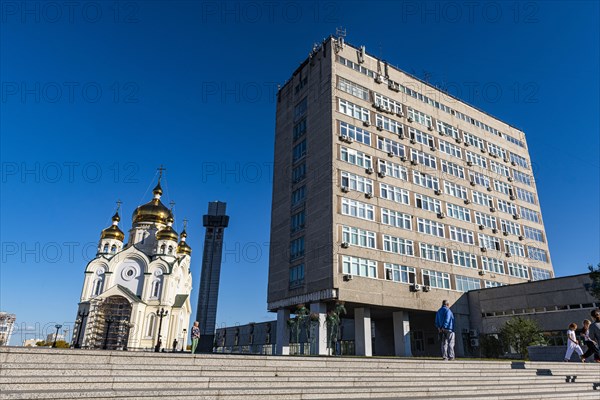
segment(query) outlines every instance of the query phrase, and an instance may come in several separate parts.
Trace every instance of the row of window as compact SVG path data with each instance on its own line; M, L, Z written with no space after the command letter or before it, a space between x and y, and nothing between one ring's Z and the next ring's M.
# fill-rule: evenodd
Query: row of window
M548 262L548 257L546 251L530 245L526 246L520 243L504 239L504 250L501 246L501 242L498 237L481 233L477 233L477 243L475 239L475 233L469 230L450 225L448 225L448 234L444 223L424 218L416 218L416 231L425 234L441 238L448 238L453 241L470 245L476 245L483 249L504 252L514 256L527 257L534 260ZM375 206L353 199L341 197L341 214L375 222ZM402 229L413 230L413 217L408 214L382 207L380 221L381 223ZM518 235L520 240L526 239L521 234L520 225L508 220L500 220L500 225L505 235Z
M547 262L546 252L533 246L528 246L506 239L501 242L498 238L480 233L477 236L477 243L476 245L474 232L453 226L448 227L448 236L446 233L444 224L421 218L417 218L417 231L423 234L443 238L448 238L452 241L473 246L478 245L481 249L497 251L503 251L511 256L536 260ZM373 249L377 249L377 232L350 226L342 226L342 242L346 244ZM382 250L402 255L414 256L413 241L387 234L381 234ZM409 228L412 224L411 219L405 219L403 214L401 222L404 229ZM448 262L446 254L434 261ZM477 264L469 262L465 267L477 268ZM463 252L470 259L475 258L474 254ZM438 246L440 253L447 253L446 249Z
M420 101L443 111L473 125L497 136L503 137L507 141L525 149L525 145L522 141L500 131L482 122L430 98L417 91L407 87L401 84L390 81L390 85L393 85L399 91ZM359 64L353 62L341 56L336 56L337 62L374 79L380 76L377 72L371 70ZM349 88L346 92L353 94L354 88ZM346 80L346 87L351 86L352 82Z
M452 180L454 176L463 180L468 180L471 186L483 186L489 191L494 190L509 196L512 201L518 199L535 205L537 203L535 193L512 185L497 179L493 179L482 173L470 169L466 170L462 166L447 160L440 159L438 168L438 157L409 147L411 164L424 166L435 170L432 174ZM388 138L377 136L377 148L387 153L393 157L399 157L403 160L408 160L408 152L405 146L398 142ZM371 134L367 131L344 122L340 122L340 136L355 141L371 145ZM367 168L373 168L373 157L363 152L346 148L345 153L340 155L340 159ZM379 172L386 174L385 170L381 170L383 163L379 162ZM516 179L509 177L511 181Z
M491 143L487 144L487 150L483 146L480 151L486 151L493 157L488 158L474 151L464 150L465 156L461 147L444 140L435 138L429 134L408 126L408 133L411 143L419 143L430 147L433 151L437 150L450 156L465 161L471 167L477 166L486 170L490 170L500 176L516 180L529 186L533 186L533 177L527 174L508 167L502 163L494 160L494 158L500 158L507 162L511 161L507 151ZM366 125L370 125L370 114L367 109L340 98L338 102L340 113L362 120ZM405 136L405 127L400 123L394 120L376 113L375 117L378 130L386 130L398 135L402 140ZM415 120L430 121L430 117L422 115L416 110L409 109L409 115L414 115ZM453 131L443 123L439 123L437 128L445 131L450 135L454 135ZM343 129L339 134L350 136ZM512 162L513 166L517 166L516 158ZM369 137L371 132L366 131ZM457 141L463 140L457 137ZM395 154L401 156L405 154Z
M459 275L454 275L455 286L451 287L450 273L426 269L421 269L421 279L419 283L417 280L417 268L400 264L390 263L383 263L384 279L402 283L411 284L420 283L435 288L462 291L467 291L481 288L481 279ZM341 255L342 273L349 275L366 277L375 279L379 279L378 270L378 261L370 259L345 255ZM515 272L512 276L529 279L529 275L526 266L520 266L516 265L510 269ZM543 269L544 274L534 274L532 268L531 280L535 280L550 279L551 275L549 271ZM493 281L486 281L484 285L487 287L502 286L502 283Z
M408 190L385 183L379 182L379 197L404 205L411 205L411 197L414 197L414 207L437 214L438 219L448 217L462 221L477 224L480 229L488 228L494 230L501 229L502 232L538 241L545 242L543 232L533 227L528 227L512 221L496 217L490 214L474 210L446 201L444 209L442 200L419 193L412 193ZM342 191L347 192L351 190L365 193L366 197L370 197L374 195L375 182L371 179L342 170L340 174L340 184ZM473 203L490 207L490 211L495 212L496 208L493 197L483 193L473 191ZM517 207L512 203L497 199L497 209L514 217L519 218ZM429 187L431 178L415 170L413 182L422 186ZM448 194L456 186L448 182L444 182L444 191ZM438 191L438 187L433 187Z

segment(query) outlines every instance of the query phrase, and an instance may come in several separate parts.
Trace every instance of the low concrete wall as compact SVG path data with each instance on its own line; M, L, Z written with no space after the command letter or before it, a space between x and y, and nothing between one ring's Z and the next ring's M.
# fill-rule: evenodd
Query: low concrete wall
M528 346L529 360L532 361L563 361L565 356L566 350L566 346L565 345L561 346ZM570 360L572 362L580 362L580 356L574 351ZM584 346L583 351L587 350Z

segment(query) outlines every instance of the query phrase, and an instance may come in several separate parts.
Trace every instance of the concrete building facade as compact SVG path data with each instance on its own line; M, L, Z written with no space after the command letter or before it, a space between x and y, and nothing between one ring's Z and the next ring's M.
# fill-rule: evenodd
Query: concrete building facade
M457 319L457 330L469 330L469 307L455 302L468 290L553 278L553 271L524 132L507 124L366 53L364 48L350 46L341 38L329 38L316 47L278 92L277 106L268 293L268 309L277 313L277 354L289 353L289 330L287 321L298 303L306 304L323 325L328 312L336 302L345 302L347 317L353 319L356 355L424 355L437 352L436 342L425 339L433 335L433 314L445 298L451 302ZM317 331L317 354L326 354L325 329ZM459 340L458 353L464 350Z

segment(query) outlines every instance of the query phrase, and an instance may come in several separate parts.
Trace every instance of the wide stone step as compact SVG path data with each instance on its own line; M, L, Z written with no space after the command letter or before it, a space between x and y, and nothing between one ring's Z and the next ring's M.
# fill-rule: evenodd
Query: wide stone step
M543 399L553 397L584 398L592 398L597 399L598 391L591 391L591 385L575 384L567 385L525 385L493 390L489 387L475 386L466 386L453 390L437 386L409 389L400 391L394 387L356 388L340 393L339 388L309 388L294 386L282 388L224 389L162 389L158 388L107 390L79 390L68 392L62 390L44 391L3 391L2 399L65 399L84 398L88 399L111 398L158 398L167 397L171 399L182 398L239 400L244 399L252 400L265 399L296 399L300 400L313 399L356 399L377 398L381 399L392 398L414 398L425 399L432 398L447 399L468 398L497 399L504 398L509 399L534 398Z

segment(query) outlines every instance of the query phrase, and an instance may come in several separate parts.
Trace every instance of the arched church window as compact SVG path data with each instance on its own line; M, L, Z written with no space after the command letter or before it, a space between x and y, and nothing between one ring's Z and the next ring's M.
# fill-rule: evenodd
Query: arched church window
M111 249L111 253L116 253L117 249L117 246L116 245L112 245Z
M108 253L109 246L108 243L105 243L103 247L103 251L104 253Z
M155 321L156 319L154 314L150 314L148 318L147 331L146 337L152 337L154 332Z
M156 298L158 298L160 294L160 281L158 280L154 281L153 280L151 291L151 297Z
M93 286L92 292L92 296L97 296L101 294L102 290L103 283L103 279L99 278L94 281Z
M160 253L163 254L165 254L166 249L166 245L164 244L163 244L160 249Z
M168 253L169 255L173 253L173 246L169 246L168 249Z

